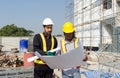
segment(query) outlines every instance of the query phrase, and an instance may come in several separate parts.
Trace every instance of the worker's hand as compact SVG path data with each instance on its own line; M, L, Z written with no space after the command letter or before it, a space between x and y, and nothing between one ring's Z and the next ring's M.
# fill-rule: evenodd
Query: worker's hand
M87 55L86 54L83 60L83 61L87 61L88 59Z
M81 66L76 66L77 69L81 68L79 67Z
M51 52L49 51L45 54L49 56L54 56L55 54L55 52Z

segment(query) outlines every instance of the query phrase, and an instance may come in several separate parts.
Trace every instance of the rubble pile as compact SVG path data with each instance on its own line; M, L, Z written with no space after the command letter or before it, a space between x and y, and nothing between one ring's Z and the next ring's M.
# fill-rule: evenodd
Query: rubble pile
M23 55L22 55L18 53L14 53L8 52L10 53L0 53L0 67L18 67L23 66Z

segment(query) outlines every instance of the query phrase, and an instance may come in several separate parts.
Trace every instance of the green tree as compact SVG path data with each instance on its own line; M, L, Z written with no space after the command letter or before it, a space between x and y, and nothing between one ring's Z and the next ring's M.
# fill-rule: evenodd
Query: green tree
M12 24L11 25L7 25L0 29L0 36L31 36L34 32L31 30L27 30L23 28L17 27L16 25Z

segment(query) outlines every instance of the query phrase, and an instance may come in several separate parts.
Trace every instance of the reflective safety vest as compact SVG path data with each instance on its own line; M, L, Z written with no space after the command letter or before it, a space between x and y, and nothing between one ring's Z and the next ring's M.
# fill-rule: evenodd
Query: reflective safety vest
M65 40L63 38L61 41L61 48L64 55L66 52L67 52L65 44ZM74 41L74 48L77 48L78 47L78 43L79 39L77 38L75 38Z
M42 40L43 50L45 52L47 52L46 40L43 34L41 32L40 35ZM38 60L34 60L35 63L40 64L47 64L40 59L36 59ZM54 38L55 37L51 36L51 43L52 41L51 47L51 51L54 47Z

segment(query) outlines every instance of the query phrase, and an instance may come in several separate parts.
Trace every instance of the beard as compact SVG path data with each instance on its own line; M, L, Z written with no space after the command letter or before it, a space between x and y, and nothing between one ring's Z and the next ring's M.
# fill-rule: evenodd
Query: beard
M47 35L51 35L52 31L47 31L49 32L46 32Z

